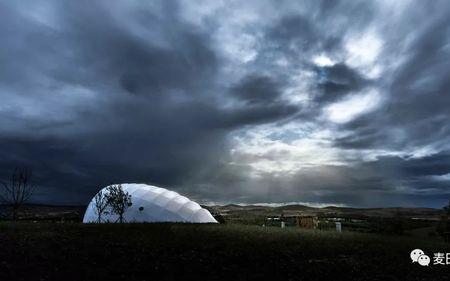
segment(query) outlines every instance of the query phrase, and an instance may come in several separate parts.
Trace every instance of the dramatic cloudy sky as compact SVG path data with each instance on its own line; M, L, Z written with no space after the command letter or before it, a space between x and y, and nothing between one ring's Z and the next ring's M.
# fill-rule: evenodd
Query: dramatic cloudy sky
M86 204L99 187L118 182L147 182L170 188L201 202L238 203L273 202L303 202L357 206L424 206L441 207L450 197L450 4L446 1L191 1L0 1L0 178L7 179L16 166L32 166L37 187L34 202L58 204Z

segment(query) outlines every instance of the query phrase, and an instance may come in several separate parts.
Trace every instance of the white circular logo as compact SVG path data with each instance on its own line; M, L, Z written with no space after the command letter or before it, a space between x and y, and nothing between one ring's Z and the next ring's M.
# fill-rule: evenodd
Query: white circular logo
M430 262L430 257L429 257L426 255L421 255L420 257L419 255L418 262L421 266L428 266Z
M410 255L412 262L418 262L419 257L425 254L424 253L421 249L415 249L411 251Z

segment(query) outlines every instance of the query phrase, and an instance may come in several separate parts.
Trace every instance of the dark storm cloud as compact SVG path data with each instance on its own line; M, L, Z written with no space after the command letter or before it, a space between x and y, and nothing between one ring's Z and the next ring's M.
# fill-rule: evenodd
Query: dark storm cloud
M340 98L346 94L353 92L358 91L369 85L370 81L362 76L358 71L349 67L345 63L341 63L331 66L319 67L316 69L319 79L318 87L320 91L319 96L315 98L319 102L327 102L334 101Z
M270 122L288 116L297 110L282 103L223 109L214 101L214 91L220 91L213 85L219 61L211 45L210 35L178 19L176 2L163 2L155 9L131 9L130 14L121 13L120 8L126 10L128 6L101 2L51 3L52 21L49 25L37 22L25 15L18 5L2 3L3 24L0 32L7 44L0 52L2 59L1 74L3 94L15 108L1 113L4 125L15 127L1 133L2 156L0 160L2 178L6 178L15 166L29 166L33 168L35 180L40 186L37 196L37 200L68 203L84 203L99 186L115 182L149 182L176 186L200 169L227 157L226 132L246 125ZM45 108L31 108L33 118L21 113L24 109L22 100L37 100L36 107L43 103ZM77 94L69 91L80 88L90 93L85 100L77 101ZM125 26L132 23L143 30L141 36ZM60 100L52 95L62 95L58 92L68 92Z
M269 74L272 80L280 81L285 86L292 77L296 75L299 69L314 72L316 77L315 81L308 84L313 100L318 103L317 107L309 107L303 109L299 115L303 119L313 119L318 115L325 104L344 98L348 94L358 92L374 83L362 71L350 66L339 58L334 65L320 66L310 63L313 57L326 53L333 57L339 57L345 50L345 40L348 35L361 33L376 20L376 8L373 4L362 1L308 1L303 4L304 13L295 13L299 8L295 6L291 7L278 19L270 23L266 29L262 31L265 42L260 46L261 50L255 59L256 71ZM280 60L285 60L288 67L275 64Z
M234 111L230 112L229 119L225 120L225 124L229 123L231 124L235 123L239 124L245 120L257 124L275 120L290 116L297 113L298 109L296 106L290 105L281 99L283 88L280 83L280 81L275 81L271 78L267 76L257 75L248 75L231 88L230 95L239 101L243 102L243 106L237 107Z
M39 202L75 204L85 203L100 186L115 182L148 182L170 187L202 200L249 202L267 201L323 201L365 206L389 204L438 206L447 197L450 129L449 120L449 27L450 10L445 2L403 4L393 7L383 3L361 1L249 2L238 9L227 3L214 11L213 3L202 3L201 10L196 3L173 1L141 2L80 1L14 2L0 1L0 144L0 177L5 180L16 165L33 167L35 181L39 186L35 199ZM343 165L328 164L299 166L297 171L287 175L268 171L255 173L254 163L238 163L233 157L235 135L261 127L276 128L288 123L292 125L307 124L305 132L279 132L256 135L261 138L268 134L270 142L292 143L312 131L322 128L331 132L330 146L341 154ZM381 105L344 123L335 124L324 118L324 109L330 105L358 95L368 89L376 89L382 97ZM372 79L367 69L348 59L348 44L375 31L379 34L382 47L375 61L381 68L380 76ZM290 158L289 152L269 156L259 151L252 161ZM316 65L313 58L324 54L334 61L329 65ZM359 153L372 160L354 159L345 153ZM295 98L306 92L309 103L299 103ZM383 150L402 157L379 156L376 150ZM262 16L268 10L272 13Z
M346 33L359 30L370 24L374 17L374 8L372 3L361 1L306 1L303 8L308 12L301 14L295 13L296 8L292 8L269 28L266 32L266 37L269 42L268 46L282 52L285 55L289 55L291 59L298 59L315 53L319 53L325 51L332 53L337 52L342 50L342 44Z
M258 104L271 103L275 101L279 98L281 94L280 85L269 77L266 76L250 75L243 78L238 84L239 85L234 86L231 92L235 97L250 104Z
M320 36L316 29L316 25L307 18L297 15L289 16L283 17L277 25L269 32L269 36L282 47L287 46L294 41L296 47L303 49L310 49L312 45L319 42Z

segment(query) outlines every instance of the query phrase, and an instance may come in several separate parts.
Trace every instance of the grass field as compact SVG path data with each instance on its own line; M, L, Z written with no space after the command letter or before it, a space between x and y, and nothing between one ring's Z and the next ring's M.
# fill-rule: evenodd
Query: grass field
M450 252L450 245L437 241L430 241L414 238L355 233L340 233L289 228L284 229L268 227L233 225L148 224L96 225L45 223L20 223L2 222L0 226L0 280L183 280L195 278L199 280L410 280L449 280L450 266L431 265L427 268L410 262L409 253L413 248L420 248L430 255L435 252Z

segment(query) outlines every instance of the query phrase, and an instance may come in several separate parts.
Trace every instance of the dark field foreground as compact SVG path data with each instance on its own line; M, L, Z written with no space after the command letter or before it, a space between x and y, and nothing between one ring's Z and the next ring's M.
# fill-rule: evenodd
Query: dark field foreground
M411 249L420 248L432 258L433 252L450 252L449 244L433 241L427 241L410 238L352 233L341 233L301 230L294 228L286 229L252 226L229 225L139 224L117 225L102 225L23 223L0 223L0 280L175 280L186 280L194 278L201 280L395 280L450 280L450 265L432 265L425 267L411 263L409 256Z

